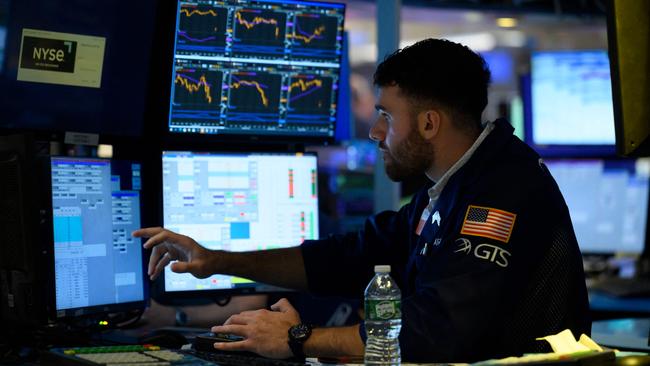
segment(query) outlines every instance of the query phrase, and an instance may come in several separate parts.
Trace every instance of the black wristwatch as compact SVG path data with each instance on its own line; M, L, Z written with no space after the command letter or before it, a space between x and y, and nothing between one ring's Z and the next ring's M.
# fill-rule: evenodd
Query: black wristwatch
M304 323L300 323L289 328L288 333L288 345L295 357L303 359L306 357L303 350L303 345L311 335L312 331L312 326Z

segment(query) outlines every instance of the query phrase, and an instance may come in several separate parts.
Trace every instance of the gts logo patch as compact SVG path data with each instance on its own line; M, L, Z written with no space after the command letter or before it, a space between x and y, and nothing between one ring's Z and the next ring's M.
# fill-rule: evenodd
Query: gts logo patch
M474 248L472 248L472 244L470 240L465 238L459 238L454 241L457 245L456 253L462 253L467 255L473 252L474 257L494 263L501 267L508 267L509 263L509 258L511 257L511 253L500 247L486 243L480 244Z
M77 47L77 42L73 41L25 36L23 39L23 45L21 59L21 68L60 72L74 73Z

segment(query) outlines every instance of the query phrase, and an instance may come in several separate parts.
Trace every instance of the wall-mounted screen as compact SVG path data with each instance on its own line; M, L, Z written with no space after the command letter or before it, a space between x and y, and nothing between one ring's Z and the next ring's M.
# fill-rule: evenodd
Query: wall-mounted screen
M334 136L343 43L344 4L301 1L251 1L231 0L219 2L208 0L180 1L178 5L168 131L174 133L298 136L330 138Z

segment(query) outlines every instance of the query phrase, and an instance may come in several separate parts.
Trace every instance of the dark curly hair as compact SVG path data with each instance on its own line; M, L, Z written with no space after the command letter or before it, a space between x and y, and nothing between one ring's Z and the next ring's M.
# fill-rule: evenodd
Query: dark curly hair
M374 76L374 85L381 87L395 85L399 86L401 92L410 98L416 113L427 107L435 106L445 109L452 115L453 121L459 128L466 130L475 130L481 126L481 115L487 103L487 90L490 80L490 70L482 57L465 46L443 39L426 39L388 55L378 66Z

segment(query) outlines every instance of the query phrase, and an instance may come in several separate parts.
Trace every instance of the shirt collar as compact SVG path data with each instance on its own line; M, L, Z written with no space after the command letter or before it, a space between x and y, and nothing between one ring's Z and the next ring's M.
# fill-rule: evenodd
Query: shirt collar
M477 149L495 127L494 122L488 122L481 133L472 145L455 164L447 170L444 174L428 191L429 196L432 201L436 201L445 187L449 179L469 160Z

